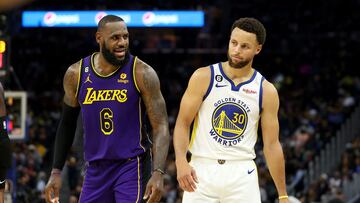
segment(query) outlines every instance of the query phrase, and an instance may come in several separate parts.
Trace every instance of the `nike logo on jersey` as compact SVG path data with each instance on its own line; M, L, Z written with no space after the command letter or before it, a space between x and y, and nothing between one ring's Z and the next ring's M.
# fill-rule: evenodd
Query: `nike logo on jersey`
M1 181L0 180L0 184L6 183L5 182L5 180Z
M254 169L246 171L249 173L247 174L250 174L256 169Z
M228 85L222 85L216 84L215 87L219 88L220 87L224 87Z

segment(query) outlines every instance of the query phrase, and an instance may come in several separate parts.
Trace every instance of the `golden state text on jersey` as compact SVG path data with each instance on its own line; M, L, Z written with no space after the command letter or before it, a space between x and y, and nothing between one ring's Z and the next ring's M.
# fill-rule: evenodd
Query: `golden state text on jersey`
M232 98L224 98L217 101L214 105L215 109L212 115L212 128L209 133L209 134L213 139L216 142L222 145L227 146L237 145L243 139L244 133L246 129L248 121L248 113L250 112L250 108L242 101L240 99Z

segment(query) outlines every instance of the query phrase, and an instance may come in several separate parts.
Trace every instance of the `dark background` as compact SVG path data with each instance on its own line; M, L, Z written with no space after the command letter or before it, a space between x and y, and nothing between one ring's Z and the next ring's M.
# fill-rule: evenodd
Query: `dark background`
M129 28L131 52L152 66L157 72L160 78L162 91L166 100L170 123L171 137L181 97L186 87L188 79L196 68L227 60L226 53L232 22L241 17L254 17L262 21L267 30L267 39L260 55L256 56L253 66L278 88L281 105L279 116L281 129L280 136L286 158L286 172L288 188L292 195L304 202L325 202L334 198L349 200L342 192L342 181L360 172L360 136L351 142L341 161L333 171L306 185L301 175L314 158L349 116L358 104L360 89L359 65L358 61L360 36L360 0L339 1L335 0L306 1L287 1L283 0L267 1L256 0L230 1L219 0L201 1L197 0L189 1L150 1L140 0L126 1L84 0L75 1L65 0L57 0L51 1L41 0L3 13L7 18L5 26L1 28L11 40L11 64L14 70L1 79L6 90L22 90L28 93L27 140L14 143L14 158L16 165L12 170L16 175L16 193L11 194L19 202L44 202L42 191L47 180L52 162L54 138L60 115L63 92L62 80L67 67L98 49L95 39L96 28L21 28L21 11L26 10L201 10L206 12L205 26L201 28ZM76 144L65 167L63 202L76 202L81 188L82 158ZM263 202L272 202L278 197L262 155L261 135L256 146L259 177ZM173 151L172 146L167 160L166 191L162 201L169 203L180 201L182 193L177 185Z

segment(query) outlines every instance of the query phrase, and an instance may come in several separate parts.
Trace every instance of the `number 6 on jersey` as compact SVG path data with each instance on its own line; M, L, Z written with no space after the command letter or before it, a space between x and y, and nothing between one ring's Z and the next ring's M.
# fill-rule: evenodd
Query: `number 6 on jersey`
M103 108L100 112L100 119L101 131L106 135L110 135L113 131L113 122L112 117L113 119L113 113L110 108Z

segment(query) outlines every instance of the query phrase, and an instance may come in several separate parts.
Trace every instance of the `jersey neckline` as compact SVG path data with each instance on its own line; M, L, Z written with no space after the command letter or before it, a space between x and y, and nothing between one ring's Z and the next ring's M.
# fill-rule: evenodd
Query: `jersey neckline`
M239 91L240 87L251 82L254 80L257 74L257 72L254 68L254 72L250 79L246 81L242 82L237 85L235 85L235 83L229 78L228 77L225 73L223 69L222 64L223 63L219 62L219 68L221 73L226 80L230 82L231 86L231 89L234 91Z
M101 73L97 72L96 68L95 70L95 65L94 61L95 59L95 55L99 53L100 52L95 52L91 55L90 60L90 64L92 69L96 75L97 76L103 78L107 78L112 76L119 71L122 67L126 66L130 61L131 63L132 58L130 54L130 57L128 63L127 63L122 66L120 66L112 72L106 75L102 75Z

